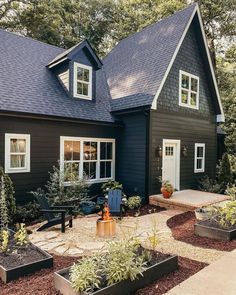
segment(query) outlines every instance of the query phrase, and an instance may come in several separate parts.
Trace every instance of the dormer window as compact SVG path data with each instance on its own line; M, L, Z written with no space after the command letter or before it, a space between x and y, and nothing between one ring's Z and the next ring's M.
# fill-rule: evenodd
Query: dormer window
M84 99L92 100L92 67L78 63L74 63L74 97Z

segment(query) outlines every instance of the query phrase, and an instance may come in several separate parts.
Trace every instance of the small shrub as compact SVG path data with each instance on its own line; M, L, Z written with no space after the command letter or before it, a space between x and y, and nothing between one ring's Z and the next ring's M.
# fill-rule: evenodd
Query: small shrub
M38 188L36 192L31 192L35 197L38 195L44 195L48 200L49 204L53 206L53 205L57 206L62 205L70 205L74 206L75 210L73 211L79 211L79 207L80 203L88 199L87 195L89 186L86 182L86 178L80 179L75 179L69 168L70 167L65 168L64 175L66 175L67 179L70 179L70 185L64 184L64 177L61 172L59 165L57 166L53 166L53 171L49 173L49 179L45 186L45 190Z
M206 176L199 180L199 190L214 193L223 193L224 191L224 190L221 184L217 183L216 180L213 180L209 178L210 177L206 175Z
M220 163L218 179L219 183L224 187L224 189L226 188L228 184L232 183L232 176L231 167L228 155L229 154L225 153L222 158L222 161Z
M39 220L41 216L40 210L40 206L34 201L32 202L30 202L24 205L17 205L16 207L16 211L13 218L14 223L25 223L27 224L33 222L31 221Z
M25 224L21 223L19 228L15 234L14 237L16 241L16 244L20 246L24 246L28 245L29 241L29 240L26 228L25 229Z
M131 196L133 197L129 197L127 201L127 205L129 209L133 209L140 208L141 204L141 200L142 201L140 196Z
M229 203L228 201L224 207L214 206L213 205L210 209L211 214L211 218L216 221L219 225L221 227L225 229L227 229L235 225L236 223L236 201L230 201Z
M74 290L79 293L85 292L87 293L94 290L94 289L99 288L100 284L101 278L99 274L100 272L98 260L96 256L94 257L86 257L82 258L79 262L75 263L71 268L70 273L70 279Z
M148 235L148 240L147 238L149 245L153 251L155 251L159 242L158 233L157 221L156 218L153 218L152 221L152 230L150 235Z
M8 227L9 219L7 204L6 200L6 196L5 185L4 178L2 175L1 180L1 184L0 201L0 230L6 229Z
M120 183L113 180L111 180L107 181L107 182L103 184L101 188L104 195L107 195L109 190L114 190L116 189L123 190L123 187L121 183L120 185Z
M136 239L130 239L126 240L123 240L115 242L111 242L108 247L108 252L106 257L107 261L106 270L108 285L122 281L126 279L130 279L132 281L136 279L138 275L142 275L142 273L146 264L142 256L137 256L137 251L140 246Z
M12 218L14 215L16 208L16 203L15 201L13 184L10 178L7 174L4 173L4 171L2 167L0 167L0 188L2 185L2 179L4 182L4 186L6 198L6 201L8 212L9 223L12 223Z

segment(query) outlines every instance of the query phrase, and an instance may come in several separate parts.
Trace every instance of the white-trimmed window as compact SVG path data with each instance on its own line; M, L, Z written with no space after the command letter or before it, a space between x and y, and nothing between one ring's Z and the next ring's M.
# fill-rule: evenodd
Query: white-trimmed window
M180 70L179 75L179 105L182 106L191 108L195 109L199 109L199 77L189 73Z
M195 143L195 150L194 167L194 171L195 173L204 172L205 170L205 144L203 143Z
M19 173L30 172L30 135L26 134L5 134L5 172L8 173Z
M92 68L93 67L74 62L74 67L74 83L73 83L74 97L91 100L92 98Z
M73 180L77 180L82 178L86 176L90 182L99 182L105 181L109 179L114 179L115 175L115 139L81 138L83 137L68 137L60 136L60 159L61 171L64 177L64 182L69 184ZM69 171L68 175L65 174Z

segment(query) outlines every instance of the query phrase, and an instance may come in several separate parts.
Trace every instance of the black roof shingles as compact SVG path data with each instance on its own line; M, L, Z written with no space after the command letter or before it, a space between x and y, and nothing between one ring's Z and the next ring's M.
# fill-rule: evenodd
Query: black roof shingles
M121 41L103 60L103 69L96 71L96 100L92 101L71 98L63 88L56 77L46 66L60 54L66 53L65 49L60 48L8 32L0 29L0 111L9 111L87 120L109 122L115 122L110 111L116 111L144 106L150 106L163 78L167 68L190 18L195 8L195 4L163 20L148 27Z
M64 51L63 49L37 41L33 39L20 36L16 34L0 30L0 100L0 111L8 111L61 117L75 119L109 122L114 121L110 113L110 97L106 82L105 76L103 70L96 71L96 101L91 101L71 98L63 88L56 77L46 66L53 58Z

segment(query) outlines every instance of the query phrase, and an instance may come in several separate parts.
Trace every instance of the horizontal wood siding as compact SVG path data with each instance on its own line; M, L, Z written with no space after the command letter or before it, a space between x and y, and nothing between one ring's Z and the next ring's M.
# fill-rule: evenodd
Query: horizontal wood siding
M162 175L162 159L156 156L156 148L163 143L163 139L174 139L181 140L181 150L185 145L187 148L187 157L184 157L181 151L180 165L180 189L196 188L198 184L198 180L206 174L211 177L215 176L217 153L216 125L213 121L193 118L172 113L157 111L151 111L151 136L150 143L151 141L150 179L149 186L151 194L159 193L160 185L157 178ZM205 143L206 152L205 173L194 173L194 147L195 143Z
M125 189L127 193L134 194L138 194L144 197L146 192L145 193L146 165L146 124L147 116L142 112L138 112L140 113L135 113L121 116L120 118L124 124L124 128L120 138L119 146L119 150L117 152L119 167L116 178L123 184Z
M44 186L48 178L48 171L52 171L52 166L57 164L60 156L60 136L90 137L101 138L116 138L119 131L118 127L102 125L96 124L96 125L45 120L20 118L0 116L0 165L4 167L4 160L5 154L4 150L5 138L5 133L10 133L31 134L31 172L27 173L13 173L9 174L14 184L17 198L19 202L26 202L31 196L28 191L34 190L41 186ZM116 168L119 169L119 163L117 162Z

